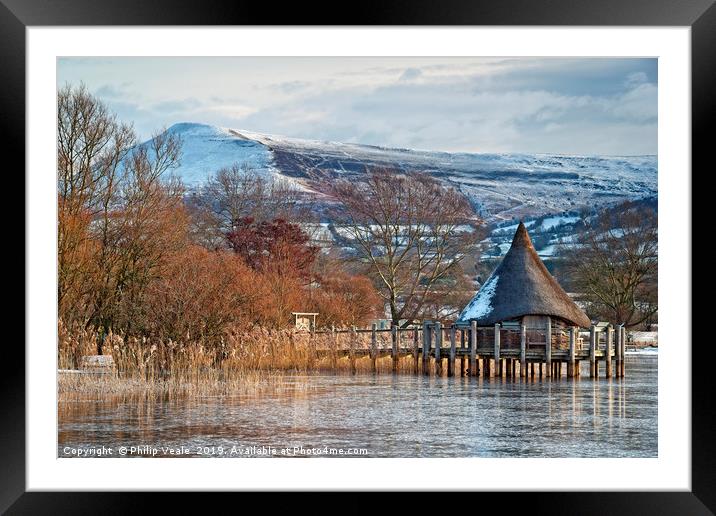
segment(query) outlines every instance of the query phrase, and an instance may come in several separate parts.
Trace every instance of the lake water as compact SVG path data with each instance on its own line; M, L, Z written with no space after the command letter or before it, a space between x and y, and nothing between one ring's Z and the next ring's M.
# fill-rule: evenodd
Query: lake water
M75 457L79 453L109 456L196 456L211 457L351 455L374 457L657 457L657 354L627 356L626 378L591 380L583 375L580 379L545 380L448 378L385 374L287 376L288 392L255 396L219 397L163 401L117 402L87 401L59 404L58 457Z

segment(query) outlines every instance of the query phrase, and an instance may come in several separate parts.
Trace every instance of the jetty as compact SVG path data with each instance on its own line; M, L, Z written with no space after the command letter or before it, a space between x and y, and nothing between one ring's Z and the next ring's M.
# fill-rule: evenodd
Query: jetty
M590 378L597 378L602 367L605 377L623 377L626 334L624 326L603 322L593 322L552 276L536 252L525 226L520 221L508 251L502 260L454 322L428 321L403 328L394 325L389 329L378 329L375 324L370 330L349 329L341 332L350 334L348 341L338 346L339 330L332 329L329 345L313 346L316 357L332 356L334 361L345 356L351 361L351 370L355 370L355 359L368 355L372 362L371 370L377 371L376 360L387 355L393 358L393 371L397 371L402 357L413 357L413 373L454 376L459 360L460 375L515 378L520 377L572 378L581 376L582 364L588 362ZM390 345L378 346L379 334L390 331ZM358 335L370 331L370 345L366 345ZM315 335L327 333L311 331L314 341Z
M605 322L592 325L587 329L574 327L554 332L551 324L541 329L545 340L541 342L531 342L527 335L541 331L524 325L496 324L490 327L479 326L474 321L468 325L461 324L443 325L439 322L425 322L421 327L378 329L375 323L371 329L336 329L311 332L310 349L316 359L349 360L351 372L356 372L356 360L369 358L372 371L378 373L377 360L389 356L392 360L392 372L398 372L405 359L410 359L408 370L415 374L443 376L470 376L516 378L570 378L581 377L583 368L593 378L600 377L600 369L605 378L625 376L624 357L626 333L623 325L616 326Z

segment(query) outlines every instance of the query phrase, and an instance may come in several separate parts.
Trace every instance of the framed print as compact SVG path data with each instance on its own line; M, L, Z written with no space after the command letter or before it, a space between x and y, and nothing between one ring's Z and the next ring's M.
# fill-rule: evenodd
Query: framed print
M125 491L386 490L515 492L515 503L547 512L624 513L641 512L711 514L716 505L708 387L709 345L699 339L691 308L692 170L706 165L706 128L713 116L715 9L712 2L552 2L546 7L524 2L360 6L351 19L313 18L319 7L272 12L231 4L72 2L67 5L1 0L0 21L5 68L3 141L26 168L26 353L5 373L1 509L16 513L96 511L108 504L128 508Z

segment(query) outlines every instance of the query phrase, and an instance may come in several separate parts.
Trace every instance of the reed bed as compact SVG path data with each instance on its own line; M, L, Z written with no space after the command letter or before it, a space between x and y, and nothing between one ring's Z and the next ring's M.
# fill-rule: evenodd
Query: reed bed
M140 395L156 397L214 396L257 393L267 391L276 392L296 388L285 381L290 373L328 372L334 374L349 374L352 368L348 358L332 355L330 351L351 345L356 349L370 347L370 333L320 333L312 335L307 332L255 328L251 330L232 330L214 342L186 338L182 340L129 336L111 333L105 337L102 347L103 354L112 356L116 369L110 374L59 374L58 393L60 401L75 398L89 399ZM91 328L68 328L60 322L58 334L58 365L60 369L79 370L82 356L97 354L97 332ZM356 372L370 372L371 360L365 357L356 359ZM390 349L390 333L378 333L378 348ZM391 359L386 357L377 360L378 371L390 371L392 367ZM410 370L413 359L403 357L400 370Z

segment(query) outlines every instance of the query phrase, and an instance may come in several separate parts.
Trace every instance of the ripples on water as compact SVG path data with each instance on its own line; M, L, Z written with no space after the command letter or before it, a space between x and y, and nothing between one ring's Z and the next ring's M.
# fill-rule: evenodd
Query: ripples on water
M287 376L285 381L297 387L285 393L255 397L214 397L184 400L117 402L64 402L59 405L58 457L66 457L65 447L112 447L142 445L162 447L186 447L192 451L199 447L290 447L367 448L369 457L657 457L657 356L627 357L625 379L600 379L522 380L429 377L391 374L346 376L342 375Z

